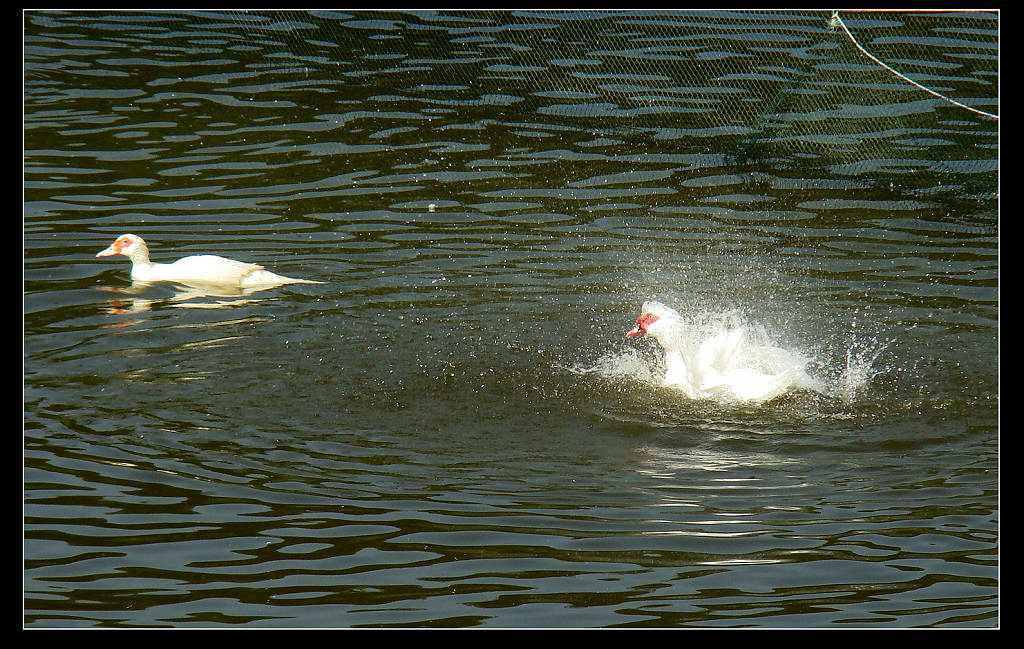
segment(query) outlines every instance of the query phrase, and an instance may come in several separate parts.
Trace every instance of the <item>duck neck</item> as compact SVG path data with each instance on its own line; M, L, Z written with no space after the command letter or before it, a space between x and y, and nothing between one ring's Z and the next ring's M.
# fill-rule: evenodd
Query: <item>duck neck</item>
M152 268L153 264L150 260L148 247L143 242L139 241L133 246L128 256L132 263L133 275L138 271L144 272Z

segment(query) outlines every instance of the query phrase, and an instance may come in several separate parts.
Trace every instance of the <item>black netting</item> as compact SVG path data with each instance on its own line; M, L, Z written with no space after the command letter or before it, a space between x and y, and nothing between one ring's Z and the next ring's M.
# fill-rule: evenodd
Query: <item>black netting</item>
M457 121L501 122L503 126L585 129L596 137L616 137L651 155L720 155L751 170L798 174L808 170L914 186L922 173L929 176L922 187L935 186L934 174L950 175L939 183L962 185L966 194L997 192L998 119L960 107L905 81L858 49L851 36L876 58L937 94L981 111L998 114L999 13L992 11L862 11L834 14L830 11L568 12L471 11L467 12L267 12L138 13L82 16L92 30L107 30L126 43L136 42L148 60L166 58L169 64L202 62L230 79L230 64L244 64L246 78L261 70L261 98L277 83L281 94L303 92L303 102L322 100L325 108L391 105L438 116L458 112ZM498 128L492 136L498 140L509 132Z
M911 168L970 174L995 170L999 120L951 104L901 79L858 49L850 35L875 57L938 94L992 114L998 114L998 14L994 12L857 12L838 14L850 33L837 24L831 12L710 12L637 15L608 12L500 12L309 14L224 15L247 37L266 40L287 39L298 64L333 69L353 100L394 89L408 102L411 93L428 105L436 94L447 97L455 85L489 109L504 102L503 117L526 121L541 114L545 123L588 124L595 129L648 129L690 141L690 150L698 150L701 138L732 136L735 145L727 153L753 166L769 161L830 167L841 172L874 175Z

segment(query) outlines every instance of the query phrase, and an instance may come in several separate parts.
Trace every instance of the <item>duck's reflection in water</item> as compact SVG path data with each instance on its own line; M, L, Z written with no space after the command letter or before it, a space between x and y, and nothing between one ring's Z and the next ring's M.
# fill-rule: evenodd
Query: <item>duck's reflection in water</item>
M178 308L213 309L250 304L270 296L250 297L255 294L276 287L276 285L266 285L244 288L213 283L193 282L161 282L158 287L155 283L135 281L128 287L101 286L99 289L117 295L108 299L103 309L107 313L117 315L144 313L153 310L154 306L164 304ZM171 291L170 295L165 293Z

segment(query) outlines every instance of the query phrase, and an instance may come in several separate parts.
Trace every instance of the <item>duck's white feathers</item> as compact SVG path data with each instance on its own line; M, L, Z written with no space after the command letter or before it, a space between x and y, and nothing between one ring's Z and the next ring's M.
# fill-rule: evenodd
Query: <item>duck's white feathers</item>
M144 282L167 281L194 282L235 286L243 288L262 286L270 287L290 283L305 283L318 284L323 282L285 277L268 271L262 265L239 261L215 255L198 255L185 257L171 263L155 263L150 260L148 247L142 238L132 234L124 234L119 237L106 249L95 255L101 257L121 254L129 257L132 263L131 276L133 280Z
M655 338L665 353L665 385L678 389L693 399L707 398L759 402L769 401L797 389L820 389L820 383L808 375L805 369L808 360L793 352L756 341L742 325L720 327L712 331L690 325L679 312L659 302L649 301L643 304L636 328L627 335L647 334Z

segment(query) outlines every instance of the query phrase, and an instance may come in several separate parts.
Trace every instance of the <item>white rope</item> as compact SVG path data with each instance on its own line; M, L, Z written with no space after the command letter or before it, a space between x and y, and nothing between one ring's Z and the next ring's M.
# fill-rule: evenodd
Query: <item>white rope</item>
M920 84L900 73L874 56L864 49L854 37L840 17L838 12L834 12L829 25L830 29L837 26L841 27L850 39L853 44L866 56L898 77L919 88L941 99L958 106L993 119L999 120L998 115L974 108L944 96Z

